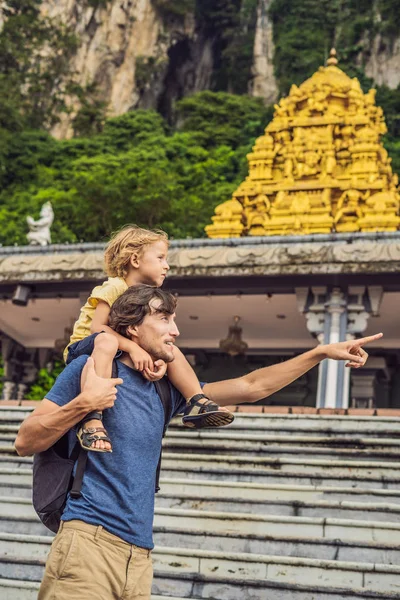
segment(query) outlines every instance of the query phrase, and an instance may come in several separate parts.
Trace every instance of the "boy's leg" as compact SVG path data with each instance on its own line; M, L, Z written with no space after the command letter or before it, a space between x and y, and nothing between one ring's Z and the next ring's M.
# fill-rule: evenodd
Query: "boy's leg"
M176 347L174 347L175 360L168 364L168 376L173 385L177 388L187 401L187 405L184 411L183 424L188 427L196 428L213 427L217 427L230 424L234 419L234 415L224 408L220 407L205 396L195 373L182 352Z
M104 332L96 336L94 343L94 349L91 356L93 357L96 374L100 377L105 378L110 378L112 375L112 365L114 357L118 350L118 340L112 335ZM109 441L97 440L91 444L90 449L95 450L111 451L111 445ZM102 420L96 419L84 420L84 428L87 429L92 428L99 429L103 428ZM81 380L81 388L83 387L86 377L87 368L86 365L82 371Z

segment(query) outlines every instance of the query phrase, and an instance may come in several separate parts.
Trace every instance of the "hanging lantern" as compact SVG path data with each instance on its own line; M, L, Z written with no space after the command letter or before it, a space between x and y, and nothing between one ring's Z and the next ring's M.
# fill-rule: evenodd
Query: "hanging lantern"
M225 352L231 356L235 356L239 355L244 354L248 348L248 344L242 340L242 328L238 324L240 320L240 316L235 316L233 319L234 323L229 328L228 334L227 338L220 341L219 346L222 351Z

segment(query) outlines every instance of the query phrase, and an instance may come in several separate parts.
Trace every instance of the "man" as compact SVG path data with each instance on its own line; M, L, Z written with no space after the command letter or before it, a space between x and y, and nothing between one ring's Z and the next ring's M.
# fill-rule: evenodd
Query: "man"
M95 374L92 358L78 357L65 369L41 404L23 423L16 439L16 448L21 457L46 450L70 429L70 446L74 443L74 428L90 410L105 410L104 423L115 441L112 454L90 453L83 482L81 499L68 499L60 529L53 542L38 600L82 598L89 600L149 600L152 577L151 557L155 478L161 444L164 421L163 407L153 384L136 371L128 355L124 353L118 360L119 379L102 379ZM170 293L143 284L128 289L113 305L110 315L110 326L118 333L133 340L148 352L154 360L162 359L167 362L174 361L174 344L179 332L175 322L176 299ZM357 368L365 364L368 355L361 346L383 335L379 334L360 340L320 346L284 363L264 368L239 378L205 385L204 390L208 397L220 405L254 402L270 395L290 383L326 358L348 361L347 366ZM179 413L186 401L171 385L173 415ZM81 373L85 364L89 364L81 390Z

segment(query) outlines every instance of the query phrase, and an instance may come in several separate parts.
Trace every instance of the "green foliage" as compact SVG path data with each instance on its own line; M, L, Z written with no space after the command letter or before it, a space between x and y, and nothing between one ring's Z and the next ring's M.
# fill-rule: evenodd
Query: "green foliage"
M2 9L5 20L0 35L0 123L3 128L10 131L21 130L26 123L33 128L44 126L49 127L57 121L59 111L65 108L64 98L68 91L68 84L62 82L69 69L69 58L76 48L77 40L64 25L44 16L40 16L40 8L41 0L10 0Z
M80 108L72 123L75 136L89 136L101 132L106 118L107 103L100 98L96 86L93 84L88 86L84 89L79 86L75 86L75 92L80 102Z
M382 107L385 115L388 128L391 137L394 138L400 137L400 85L395 89L390 89L386 86L379 86L377 89L377 97L376 95L377 104Z
M158 113L139 109L105 121L103 130L88 137L57 141L44 132L25 132L15 138L15 149L7 155L4 179L7 183L0 195L0 244L26 244L26 215L38 216L41 205L48 200L52 202L56 218L52 228L53 242L98 241L108 237L111 232L125 223L133 221L145 227L162 227L173 237L202 236L216 205L227 199L246 174L247 168L246 156L256 137L262 133L272 113L259 100L222 93L204 92L181 101L177 107L178 130L172 130Z
M63 362L59 361L55 361L54 365L50 371L46 368L40 369L38 375L36 382L31 386L29 393L26 394L26 399L31 400L42 400L46 396L47 392L51 389L54 384L56 379L61 372L65 366Z
M148 87L154 79L156 79L165 68L167 62L165 58L139 56L136 58L135 77L135 81L137 88L141 91Z
M192 131L205 147L213 147L223 144L236 148L242 145L247 144L259 134L271 119L273 112L271 107L265 107L260 99L238 96L222 92L217 93L206 91L184 99L177 103L178 123L181 122L180 129L184 131Z
M381 18L379 28L381 33L385 36L387 36L392 39L397 38L399 34L400 24L400 13L398 0L377 0L376 7L377 12L379 12Z
M197 17L200 29L204 30L205 35L213 40L214 67L213 80L213 89L241 94L248 93L248 84L251 78L251 69L253 62L253 52L258 0L198 0L197 5Z

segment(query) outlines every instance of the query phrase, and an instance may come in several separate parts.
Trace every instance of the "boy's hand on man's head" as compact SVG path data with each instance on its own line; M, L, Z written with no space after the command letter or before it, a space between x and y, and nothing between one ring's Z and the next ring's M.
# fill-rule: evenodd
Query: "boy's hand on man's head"
M98 376L95 371L94 362L93 357L88 357L86 364L86 377L81 391L85 396L92 406L92 409L97 410L103 410L107 408L111 408L114 404L117 396L117 390L116 386L123 384L123 379L119 378L103 378Z
M167 363L161 359L154 361L154 371L146 368L141 372L145 378L150 381L156 381L161 379L165 374L167 370Z
M150 355L138 345L136 343L132 343L129 351L129 355L132 361L133 365L135 369L142 372L146 369L150 371L154 371L154 366L153 361Z

